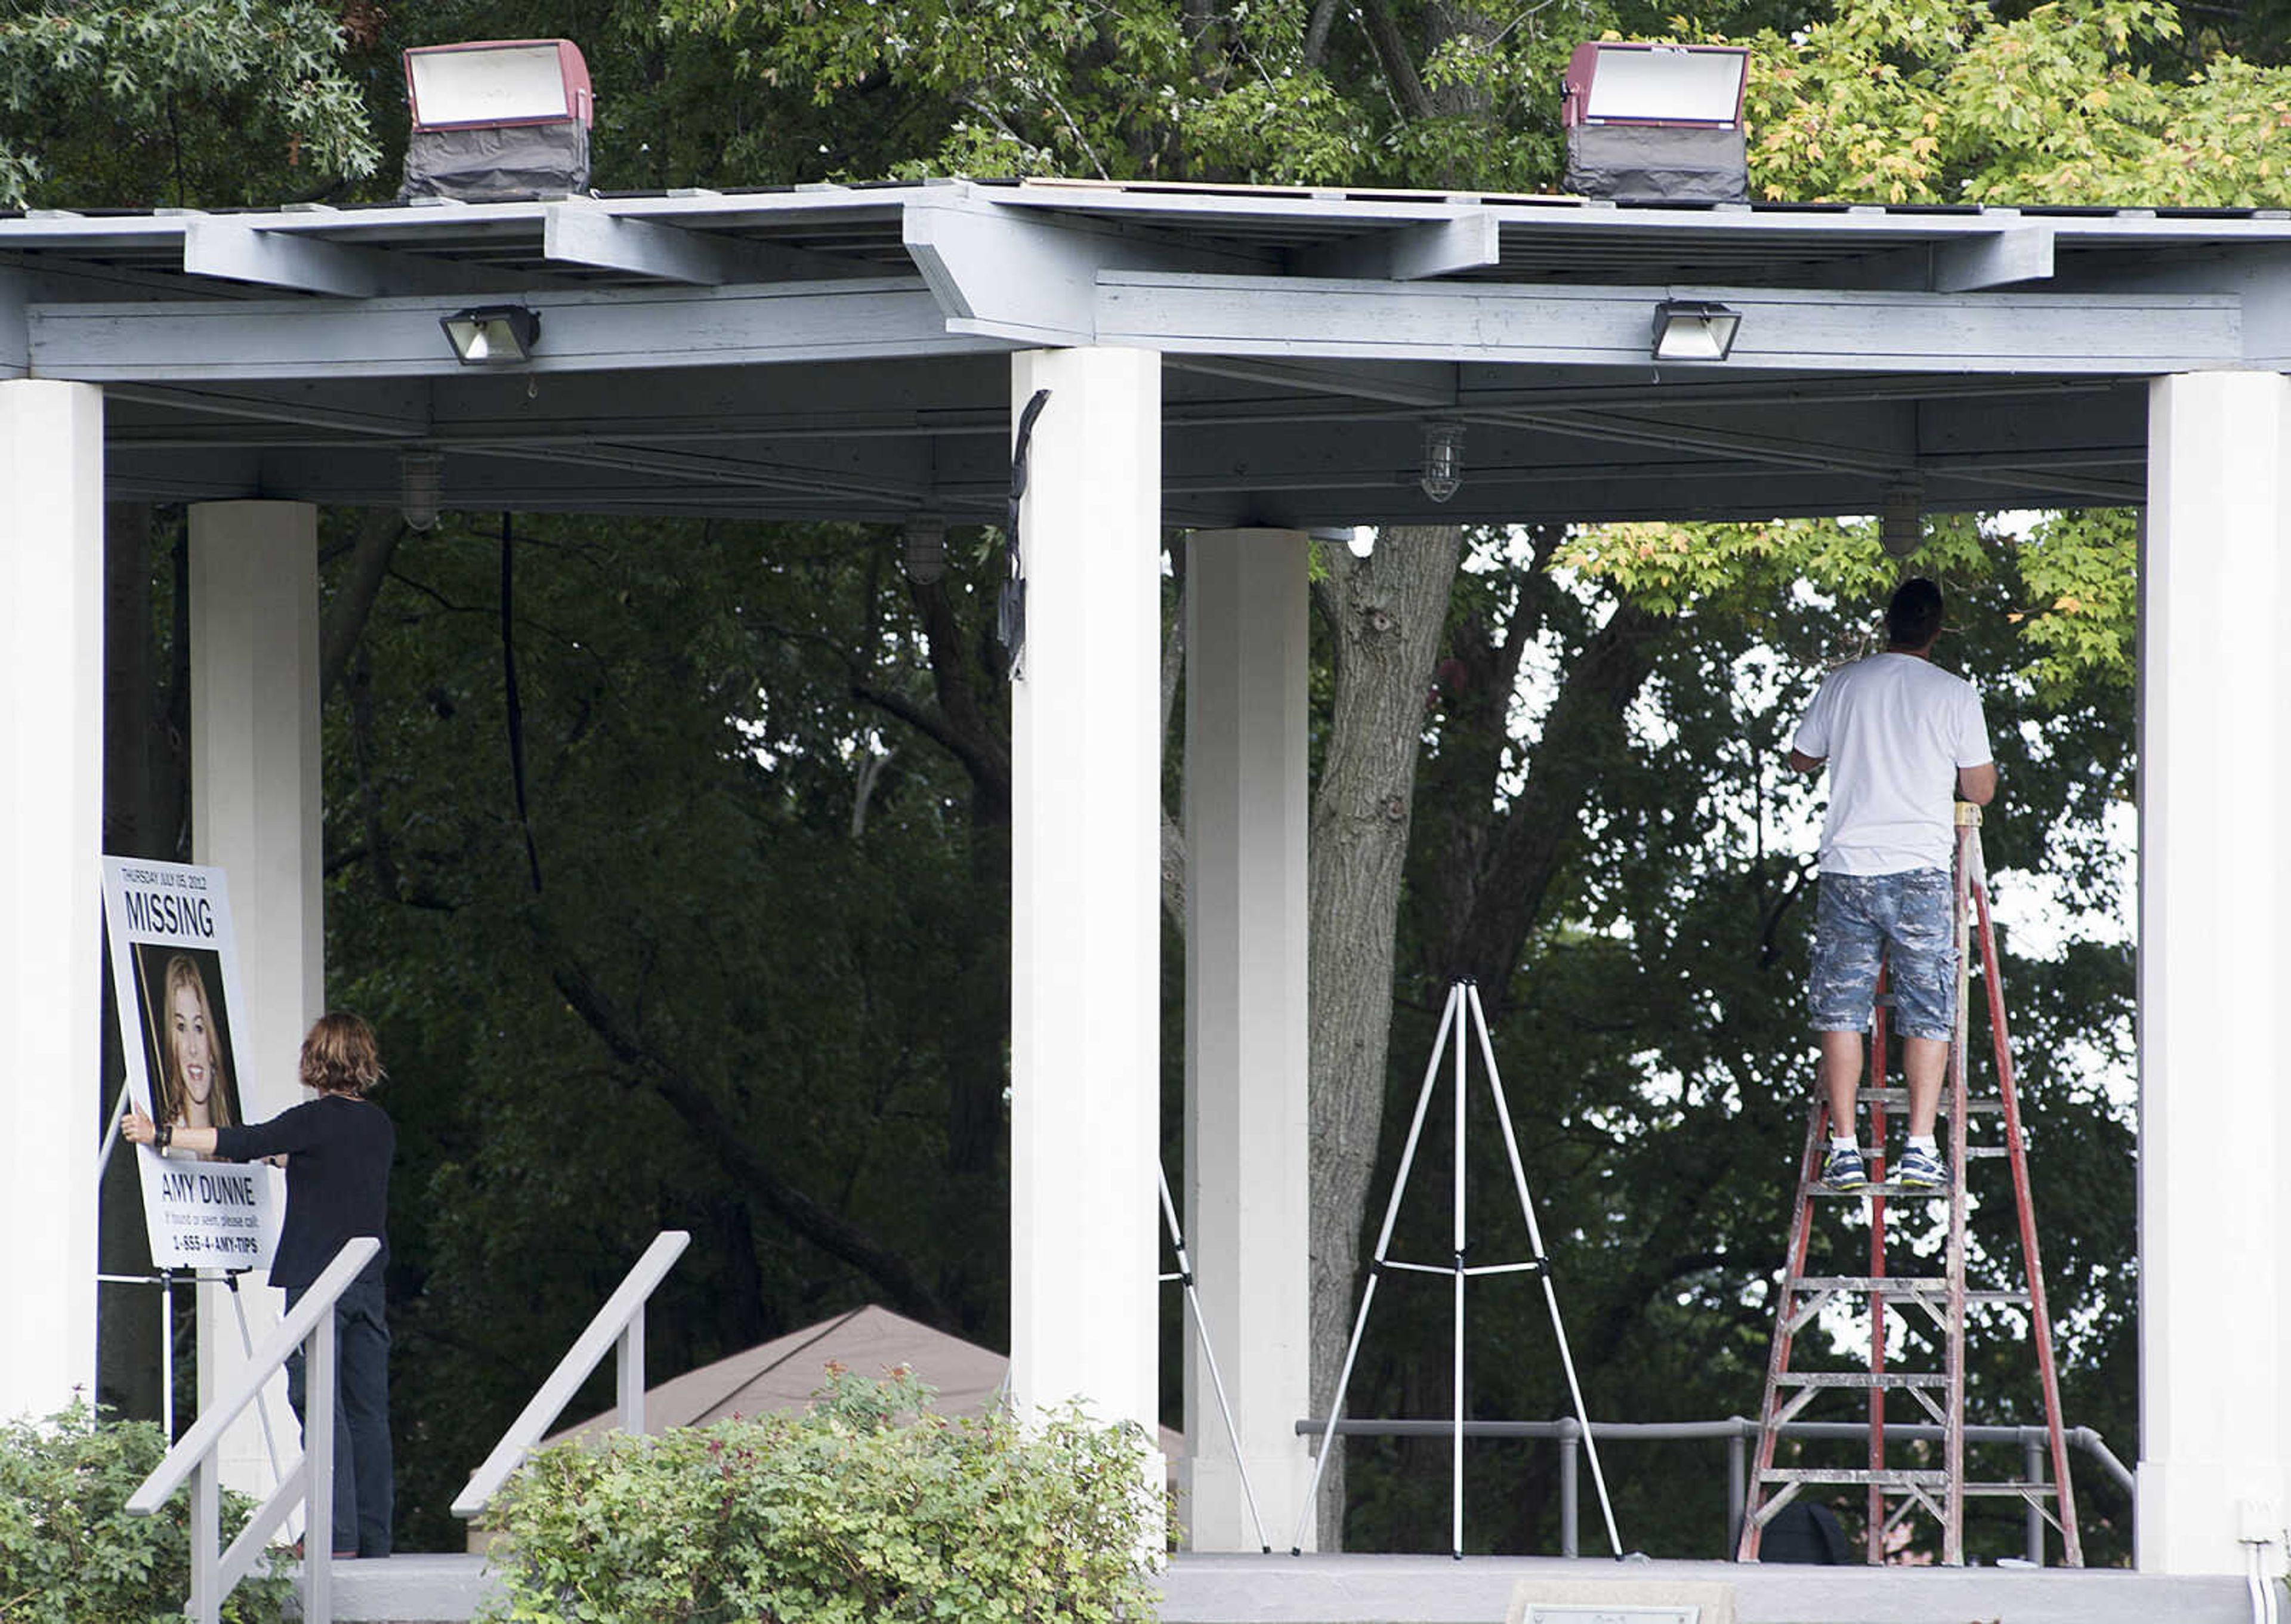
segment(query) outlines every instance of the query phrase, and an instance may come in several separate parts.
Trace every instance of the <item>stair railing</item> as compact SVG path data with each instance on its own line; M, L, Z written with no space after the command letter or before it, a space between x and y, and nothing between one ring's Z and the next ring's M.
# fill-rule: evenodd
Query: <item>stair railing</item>
M651 1294L689 1243L690 1233L673 1229L658 1234L477 1470L450 1507L453 1515L466 1521L481 1515L496 1491L531 1451L610 1348L616 1348L617 1426L631 1435L644 1432L645 1365L644 1345L645 1309Z
M220 1402L207 1406L126 1503L129 1515L148 1516L158 1513L188 1477L191 1480L191 1590L185 1613L197 1624L219 1624L222 1604L299 1503L305 1510L302 1615L309 1624L332 1624L332 1530L336 1346L334 1306L380 1250L379 1239L360 1236L347 1242L297 1304L253 1353ZM304 1447L301 1458L253 1513L227 1550L220 1549L221 1485L217 1451L224 1433L299 1346L306 1350Z

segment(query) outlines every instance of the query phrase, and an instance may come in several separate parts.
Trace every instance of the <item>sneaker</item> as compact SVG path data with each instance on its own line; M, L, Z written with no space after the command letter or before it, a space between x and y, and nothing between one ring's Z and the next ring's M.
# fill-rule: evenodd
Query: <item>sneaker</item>
M1947 1185L1949 1177L1946 1166L1938 1154L1913 1146L1905 1151L1893 1181L1905 1187L1926 1189L1941 1188Z
M1865 1189L1869 1182L1862 1158L1857 1146L1833 1147L1829 1150L1821 1178L1821 1184L1830 1190L1849 1191Z

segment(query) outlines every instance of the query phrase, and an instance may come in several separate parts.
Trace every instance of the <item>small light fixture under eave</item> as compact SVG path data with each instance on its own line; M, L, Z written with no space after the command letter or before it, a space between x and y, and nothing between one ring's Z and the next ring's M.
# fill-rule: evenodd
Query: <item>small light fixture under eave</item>
M541 322L538 312L523 306L506 304L470 308L439 318L441 326L458 360L465 366L510 365L531 360Z
M1729 356L1741 319L1740 312L1720 303L1692 301L1663 301L1655 309L1652 354L1657 361L1724 361Z
M1419 483L1423 494L1435 502L1446 502L1456 494L1461 484L1461 454L1465 425L1451 420L1435 420L1424 424L1421 469Z
M947 567L945 520L938 515L919 515L906 522L903 535L904 566L910 579L918 585L930 585L945 578Z
M1914 484L1905 484L1890 487L1885 492L1880 532L1881 546L1888 557L1906 560L1919 550L1925 538L1922 505L1923 487Z
M399 457L401 513L406 526L418 532L427 532L438 524L442 497L442 474L444 456L437 451L406 451Z

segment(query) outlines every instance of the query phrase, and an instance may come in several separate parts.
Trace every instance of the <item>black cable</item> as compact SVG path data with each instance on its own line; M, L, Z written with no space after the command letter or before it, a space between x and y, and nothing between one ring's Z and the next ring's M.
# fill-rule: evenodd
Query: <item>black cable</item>
M513 545L510 514L504 511L502 519L499 607L505 691L506 719L516 808L528 861L532 888L537 896L543 889L543 879L528 816L524 760L522 716L513 647L512 623Z

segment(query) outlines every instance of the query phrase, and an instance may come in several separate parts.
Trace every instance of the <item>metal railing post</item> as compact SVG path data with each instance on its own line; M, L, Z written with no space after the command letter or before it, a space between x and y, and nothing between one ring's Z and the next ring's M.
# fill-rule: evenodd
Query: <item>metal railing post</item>
M617 1339L616 1356L617 1408L621 1430L631 1435L642 1435L645 1431L645 1306L640 1302Z
M307 1620L331 1620L336 1394L334 1379L337 1356L334 1314L330 1306L313 1330L305 1357L304 1406L304 1469L305 1476L304 1566Z
M1738 1550L1747 1499L1747 1458L1748 1431L1737 1430L1726 1439L1728 1508L1726 1528L1726 1548L1729 1554ZM1742 1428L1755 1428L1755 1423L1741 1419Z
M1579 1443L1580 1423L1571 1417L1561 1419L1558 1443L1562 1556L1573 1557L1580 1555L1579 1524Z
M192 1480L190 1517L191 1583L188 1611L200 1624L219 1624L221 1602L220 1578L220 1515L221 1497L218 1465L211 1453L200 1458Z
M2046 1483L2046 1459L2049 1444L2049 1435L2043 1429L2023 1429L2022 1439L2024 1460L2024 1481L2034 1486ZM2026 1507L2026 1557L2033 1565L2044 1566L2046 1556L2046 1519L2040 1505L2032 1497Z

